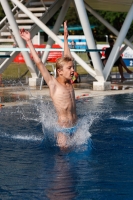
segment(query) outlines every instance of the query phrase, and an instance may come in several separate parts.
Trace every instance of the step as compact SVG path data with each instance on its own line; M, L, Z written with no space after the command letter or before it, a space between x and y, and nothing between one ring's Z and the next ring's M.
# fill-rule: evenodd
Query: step
M19 24L29 24L36 23L32 20L30 19L25 19L21 20L17 20L15 21Z
M25 14L18 14L19 19L20 18L24 18L29 17ZM44 13L32 13L37 17L41 17L43 14Z
M30 2L29 5L32 6L42 6L42 3L40 2ZM49 5L53 4L54 1L45 1L44 3L45 5Z
M1 32L1 36L10 36L11 35L10 32Z
M0 55L9 55L9 53L7 52L0 52Z
M27 30L31 29L32 25L22 25L18 26L19 29L23 29ZM10 29L12 28L10 27L9 27Z
M28 8L29 11L34 12L40 12L45 11L47 10L43 7L38 7L40 8L34 7L36 8ZM47 9L49 8L47 7L46 7Z
M0 48L13 48L13 45L5 44L7 45L0 45Z
M3 43L8 42L14 42L14 40L13 39L3 38L4 39L0 38L0 42L5 42Z

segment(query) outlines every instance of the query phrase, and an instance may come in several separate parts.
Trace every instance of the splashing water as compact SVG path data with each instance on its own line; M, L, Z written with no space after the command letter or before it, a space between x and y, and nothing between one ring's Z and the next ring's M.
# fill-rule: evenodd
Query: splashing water
M44 102L40 101L40 104L37 104L37 109L39 112L39 118L41 125L42 123L42 128L44 136L44 141L45 141L44 145L46 145L47 142L50 142L52 146L53 145L57 145L56 143L57 133L58 135L57 128L58 127L57 120L57 115L54 107L52 102L50 101L45 100ZM88 145L88 142L91 142L90 136L91 138L91 133L89 132L89 128L90 128L93 122L97 117L97 116L88 112L83 115L78 116L78 121L76 127L78 127L76 131L73 135L73 137L68 138L68 139L67 143L68 147L76 147L84 145Z
M25 108L21 103L15 110L16 111L11 111L10 115L14 115L16 117L18 114L21 121L22 120L29 122L41 124L42 128L44 145L47 143L52 146L56 146L57 130L57 115L54 107L52 101L50 101L45 98L42 101L42 95L40 98L36 93L36 96L33 96L29 88L24 88L20 81L18 84L19 85L21 84L23 90L28 90L29 96L30 97L25 100L31 103L29 104L32 105L32 109L30 111L31 105L28 110L27 112ZM89 130L92 124L96 117L95 115L85 111L85 109L86 109L84 105L82 111L77 106L78 121L76 126L78 127L77 131L73 134L73 137L69 138L68 139L68 146L71 147L75 147L85 145L87 146L90 141L91 143L91 134ZM13 124L14 128L13 129L15 133L12 133L12 137L10 134L6 134L6 136L13 139L26 140L36 141L37 140L39 141L42 137L34 135L34 133L27 133L27 131L23 131L17 132L15 131L15 127ZM18 101L19 99L19 93L18 95ZM15 124L15 122L12 123Z
M125 116L122 115L118 116L111 116L110 119L112 119L124 121L132 121L133 119L133 115L129 115Z

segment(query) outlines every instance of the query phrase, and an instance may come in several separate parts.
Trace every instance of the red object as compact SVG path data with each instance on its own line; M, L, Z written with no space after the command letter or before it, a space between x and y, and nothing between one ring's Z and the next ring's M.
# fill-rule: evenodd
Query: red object
M71 82L72 84L76 82L78 78L78 76L79 76L77 72L74 72L74 74L71 80Z
M77 72L74 72L74 75L77 79L78 77L79 76Z
M105 57L105 51L102 51L102 57ZM102 50L106 50L107 47L103 47Z
M89 96L89 94L84 94L81 96Z
M13 61L13 62L20 63L25 63L25 61L22 55L22 53L19 53L15 58Z
M52 62L55 63L58 58L62 57L62 51L50 51L50 52L47 59L48 62ZM23 57L22 53L19 53L15 58L13 61L13 62L20 63L25 63L24 57ZM42 48L42 49L46 47L46 45L42 44L40 45L34 45L34 48ZM57 44L53 44L52 46L53 50L55 47L56 49L59 48L60 50L61 47ZM40 57L42 53L42 52L39 51L37 52ZM33 58L31 54L30 53L30 57L33 61Z

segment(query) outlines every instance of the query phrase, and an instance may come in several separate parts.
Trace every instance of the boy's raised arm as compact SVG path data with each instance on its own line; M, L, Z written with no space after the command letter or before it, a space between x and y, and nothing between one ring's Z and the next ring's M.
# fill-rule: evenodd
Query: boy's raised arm
M52 78L44 64L42 62L34 48L33 43L32 45L31 37L29 32L23 29L21 30L20 31L20 36L27 42L28 46L30 49L31 54L32 54L34 62L35 62L42 75L47 84L49 84L49 82Z
M67 56L72 57L68 44L68 34L67 25L67 21L65 21L64 24L64 56Z

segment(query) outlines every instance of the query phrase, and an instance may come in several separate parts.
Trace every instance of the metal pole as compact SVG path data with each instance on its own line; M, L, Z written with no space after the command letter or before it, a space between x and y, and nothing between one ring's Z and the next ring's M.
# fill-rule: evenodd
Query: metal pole
M13 15L11 11L10 7L7 0L1 0L1 4L3 8L9 22L11 27L16 40L18 45L19 45L20 48L24 48L25 46L25 44L22 38L20 37L19 30ZM32 60L30 58L28 53L26 52L22 52L23 55L26 63L31 73L32 77L37 77L37 74L34 67Z
M17 0L10 0L12 1L26 14L43 30L55 41L63 48L64 46L64 44L52 31L35 16L34 15L34 14L29 11L24 5ZM71 53L73 57L87 72L97 79L95 71L84 62L76 53L73 52Z
M108 43L108 35L105 35L106 39L106 43Z
M119 51L122 43L126 35L131 23L133 19L133 4L132 4L130 9L127 15L122 27L118 37L111 52L106 64L104 69L103 71L105 79L107 80L109 74L115 61Z
M69 7L71 0L65 0L65 1L60 12L55 24L53 28L53 32L56 34L57 34L60 28L61 24L63 21ZM47 58L49 54L49 51L47 51L43 53L42 60L43 63L46 63ZM50 49L52 45L54 42L55 41L51 38L50 37L47 43L46 48ZM43 81L43 77L42 77L40 86L40 90L42 89Z
M38 40L38 45L40 45L40 32L38 32L38 38L37 36Z
M88 47L89 48L96 49L95 41L92 33L91 28L87 15L83 0L77 1L78 0L74 0L79 16L81 23L83 28L84 34L85 35ZM103 66L102 62L98 53L96 52L90 52L91 57L93 62L98 81L104 81L104 78L102 70Z
M124 45L118 54L117 59L116 57L116 61L124 51L128 46L129 45ZM131 42L133 41L133 36L128 40Z
M55 24L53 28L53 32L57 35L61 25L63 21L69 7L71 0L65 0L65 1L60 12ZM51 38L50 37L47 43L46 48L50 49L52 45L54 42L55 41ZM45 63L47 59L49 52L49 50L47 53L47 51L43 54L42 61L44 63Z

